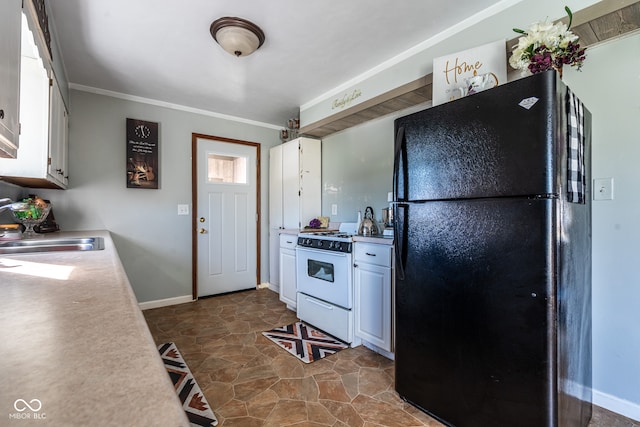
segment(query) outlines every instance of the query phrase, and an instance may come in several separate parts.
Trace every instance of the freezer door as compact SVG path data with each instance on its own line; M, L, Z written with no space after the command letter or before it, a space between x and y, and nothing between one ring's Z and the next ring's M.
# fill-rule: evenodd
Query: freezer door
M394 183L397 201L411 201L553 194L559 193L559 172L566 161L566 123L564 99L566 88L561 81L556 81L556 72L548 72L522 79L470 96L400 118L395 121L396 133L396 149Z
M555 287L554 200L545 199L510 198L506 199L479 199L468 201L440 201L415 204L398 204L398 253L396 275L396 323L395 388L401 396L441 420L456 426L552 426L555 404Z

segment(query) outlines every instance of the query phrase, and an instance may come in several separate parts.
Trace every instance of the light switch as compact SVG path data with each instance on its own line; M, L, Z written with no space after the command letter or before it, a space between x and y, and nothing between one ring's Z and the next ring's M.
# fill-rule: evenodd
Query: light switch
M189 215L189 205L187 204L178 204L177 207L178 215Z
M338 211L338 207L337 204L332 204L331 207L331 215L337 215Z
M593 200L613 200L613 178L609 177L610 178L597 178L593 180Z

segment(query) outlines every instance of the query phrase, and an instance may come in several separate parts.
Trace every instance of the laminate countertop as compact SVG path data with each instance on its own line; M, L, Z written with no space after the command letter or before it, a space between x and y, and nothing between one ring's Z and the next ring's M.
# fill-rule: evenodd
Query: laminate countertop
M109 233L105 231L85 231L81 232L59 232L44 235L44 239L71 236L104 237L105 250L0 255L0 300L3 306L0 312L0 353L3 363L0 379L0 425L107 426L187 426L188 421L166 371L131 288Z

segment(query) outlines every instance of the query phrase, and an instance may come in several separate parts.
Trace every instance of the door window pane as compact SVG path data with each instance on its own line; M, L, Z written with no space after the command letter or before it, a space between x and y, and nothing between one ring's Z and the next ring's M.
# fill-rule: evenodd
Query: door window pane
M209 153L207 160L207 179L209 183L228 183L247 184L247 158L215 154Z

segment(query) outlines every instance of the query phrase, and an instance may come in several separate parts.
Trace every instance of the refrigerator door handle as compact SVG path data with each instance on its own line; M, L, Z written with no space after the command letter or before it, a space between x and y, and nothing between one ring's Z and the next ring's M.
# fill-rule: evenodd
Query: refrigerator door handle
M406 225L407 223L405 218L407 205L395 202L393 203L394 217L394 232L395 240L394 244L395 262L396 278L399 280L405 280L405 274L404 269L406 260L404 259L405 255L406 236L407 232ZM402 216L400 216L400 212L402 209Z
M406 162L402 162L402 156L405 152L405 131L403 126L401 126L397 129L394 150L394 162L393 185L393 200L397 202L401 197L398 191L404 190L406 179ZM402 194L402 199L404 199L404 194ZM402 184L402 189L400 188L400 184Z

